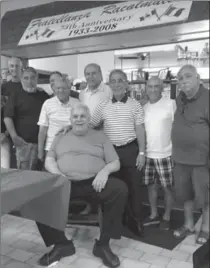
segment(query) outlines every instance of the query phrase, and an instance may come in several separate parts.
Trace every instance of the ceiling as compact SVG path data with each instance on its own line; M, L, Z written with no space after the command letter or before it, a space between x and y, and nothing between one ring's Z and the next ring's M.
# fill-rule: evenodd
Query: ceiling
M209 3L205 1L194 1L193 4L191 13L187 23L172 24L164 26L126 31L119 33L93 36L71 40L66 40L34 45L17 47L17 43L22 35L24 19L20 25L22 29L16 37L12 40L10 35L5 32L9 22L9 16L5 16L5 18L2 22L3 25L2 30L4 29L2 37L3 42L1 50L2 55L9 56L16 56L29 59L65 55L85 53L132 48L174 43L187 41L195 39L195 34L199 33L203 35L197 36L198 39L205 39L201 36L209 36L209 10L206 9ZM15 11L10 12L10 17L15 15ZM22 12L23 18L27 18L26 14ZM10 28L12 27L12 23L10 21ZM10 37L10 43L8 40Z

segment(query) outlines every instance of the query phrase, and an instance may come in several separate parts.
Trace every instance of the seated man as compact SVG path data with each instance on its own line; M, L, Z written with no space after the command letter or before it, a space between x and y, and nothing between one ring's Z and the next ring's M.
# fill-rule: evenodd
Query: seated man
M64 134L61 133L57 135L47 155L45 162L45 167L49 172L62 175L71 181L71 199L80 198L90 199L90 201L94 201L102 205L103 213L103 217L102 228L99 240L95 244L93 250L94 255L102 259L103 263L109 267L116 267L120 265L119 259L111 250L109 246L109 240L112 238L118 239L121 237L122 219L128 191L125 183L111 176L110 174L120 169L120 163L116 152L106 135L99 131L89 129L90 113L88 107L82 104L78 104L72 108L71 117L72 129ZM68 241L63 232L51 228L37 222L38 227L46 246L55 245L51 252L46 254L40 259L39 264L45 266L49 265L59 260L63 257L72 255L76 252L72 240Z

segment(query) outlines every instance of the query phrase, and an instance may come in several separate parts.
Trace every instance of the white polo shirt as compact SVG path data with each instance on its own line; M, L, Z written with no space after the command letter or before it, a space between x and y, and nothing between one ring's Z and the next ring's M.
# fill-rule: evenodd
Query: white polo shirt
M146 144L146 154L148 158L156 159L160 159L165 158L171 156L172 152L171 131L174 118L174 114L176 109L176 104L174 100L162 97L158 102L152 104L148 102L144 107L145 117Z
M76 99L71 97L68 103L64 104L60 102L58 98L55 96L45 101L42 107L38 123L38 125L48 127L46 143L45 144L45 150L49 150L54 139L56 134L63 128L71 124L70 120L71 112L71 108L78 103L80 101Z
M89 107L91 115L93 115L94 112L96 108L101 102L106 101L112 98L112 92L109 86L101 82L101 83L98 88L94 90L90 90L88 87L84 90L80 92L79 98L81 102Z

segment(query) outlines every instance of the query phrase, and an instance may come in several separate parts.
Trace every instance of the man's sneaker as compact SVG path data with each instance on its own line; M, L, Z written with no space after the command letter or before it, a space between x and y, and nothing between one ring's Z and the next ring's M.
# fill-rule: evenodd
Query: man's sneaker
M170 229L170 219L169 221L162 219L160 222L160 229L162 230L166 230L166 231Z
M156 218L149 218L151 217L146 218L143 222L143 226L157 225L161 223L160 222L159 216L154 217Z
M39 260L38 263L40 266L52 267L52 266L57 264L62 258L76 254L75 253L75 248L73 242L70 240L68 244L60 245L62 244L56 245L54 246L52 250L48 253L44 254Z

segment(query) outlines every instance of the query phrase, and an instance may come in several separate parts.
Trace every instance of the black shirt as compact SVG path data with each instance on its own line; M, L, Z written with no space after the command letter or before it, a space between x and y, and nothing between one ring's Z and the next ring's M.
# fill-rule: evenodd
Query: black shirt
M1 95L9 97L11 93L12 92L18 89L22 88L21 82L15 82L9 81L7 82L2 84L1 91Z
M10 81L3 83L1 86L1 118L1 133L4 133L6 131L6 127L4 123L4 109L6 102L6 101L9 97L11 93L11 92L16 91L16 90L21 88L21 82L15 82Z
M13 119L14 125L18 136L22 137L26 142L31 143L38 143L38 135L39 127L37 124L43 103L50 97L43 91L37 91L34 93L28 93L21 88L12 92L11 92L10 96L4 110L4 117L8 117Z

